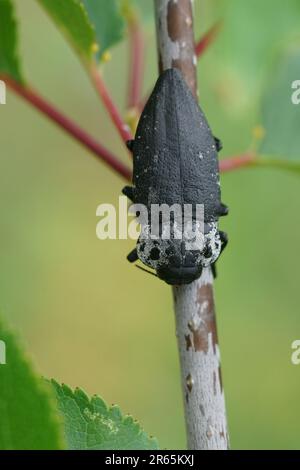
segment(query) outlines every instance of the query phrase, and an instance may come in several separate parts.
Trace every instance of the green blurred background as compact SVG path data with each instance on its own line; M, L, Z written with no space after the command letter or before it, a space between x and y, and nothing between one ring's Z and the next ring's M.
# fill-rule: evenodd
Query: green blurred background
M0 248L0 309L11 325L20 332L41 374L84 389L91 394L98 393L111 403L116 403L139 420L147 431L157 437L162 448L185 448L185 435L171 294L170 287L128 265L126 255L133 248L134 241L100 241L95 238L96 208L102 202L117 203L123 181L62 132L19 99L9 93L6 106L1 106L0 212L1 216ZM293 366L290 361L292 341L300 338L299 299L299 176L277 170L259 168L239 171L222 176L223 201L230 206L230 216L222 221L222 227L229 233L230 243L219 264L215 290L225 389L232 448L238 449L300 448L300 366ZM235 155L247 149L251 143L253 127L260 124L260 98L278 51L297 43L300 15L299 2L222 0L208 1L197 0L195 22L197 35L206 30L215 20L224 15L224 27L217 41L199 63L200 100L215 133L224 143L223 155ZM33 85L129 163L128 157L102 106L75 56L48 18L33 0L16 0L18 16L21 21L21 48L25 75ZM112 61L105 66L105 78L117 103L124 109L127 86L127 45L126 41L112 51ZM154 26L151 19L146 26L147 48L145 91L151 87L157 75Z

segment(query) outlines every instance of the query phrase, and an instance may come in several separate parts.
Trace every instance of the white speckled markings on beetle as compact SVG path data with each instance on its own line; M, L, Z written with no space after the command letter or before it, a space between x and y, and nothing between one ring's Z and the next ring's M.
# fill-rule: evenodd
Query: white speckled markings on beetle
M180 240L179 245L183 239L187 250L194 250L194 261L195 265L200 265L206 267L215 263L219 256L221 251L221 242L216 223L210 223L206 226L210 229L204 234L201 222L195 220L189 225L190 231L188 229L184 230L182 221L177 228L177 222L168 222L162 225L162 234L161 238L150 236L156 231L149 225L141 225L141 234L137 242L137 253L140 260L146 265L156 270L168 263L169 258L168 251L171 247L174 251L176 248L175 240L170 235L171 231L177 237L177 241ZM152 256L153 250L156 250L157 254L154 259ZM205 255L206 250L210 250L210 256Z
M187 429L195 428L188 434L188 449L227 449L229 446L225 411L225 407L220 368L220 357L217 336L215 328L213 298L207 297L207 288L213 281L210 269L205 269L200 279L191 284L174 288L174 298L177 338L179 344L182 378L182 384L185 402ZM206 299L203 303L202 297ZM198 415L196 420L194 414Z

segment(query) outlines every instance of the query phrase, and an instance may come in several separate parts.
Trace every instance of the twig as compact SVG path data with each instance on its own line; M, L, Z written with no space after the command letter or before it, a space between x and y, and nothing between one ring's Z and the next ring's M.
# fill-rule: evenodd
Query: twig
M213 41L215 38L221 27L221 21L212 26L212 27L198 42L195 46L195 55L194 60L195 62L196 58L202 56L209 46ZM142 111L150 95L150 93L147 94L147 95L142 98L139 102L137 106L140 112Z
M123 120L103 80L101 73L95 63L90 68L90 74L91 78L96 90L103 102L110 116L124 143L127 141L132 139L133 137L129 127Z
M88 149L96 156L127 180L131 180L131 170L122 163L111 152L98 142L90 135L83 130L75 123L59 111L51 104L47 101L34 90L27 86L21 85L10 78L6 77L2 77L5 82L10 89L23 98L33 106L66 131L70 135Z
M221 26L221 21L219 21L209 29L206 33L197 43L195 47L196 56L199 58L206 51L208 47L215 39L220 30Z
M141 29L140 24L138 18L134 15L129 19L128 24L129 31L130 53L130 59L129 63L130 68L129 73L129 78L128 101L127 106L129 109L134 108L138 108L141 97L143 79L144 67L144 49L145 43L143 33Z
M154 0L156 12L157 36L159 59L159 69L163 70L174 67L178 68L182 73L195 98L197 98L197 81L195 47L193 29L193 17L191 0Z
M244 154L232 157L225 158L219 161L219 168L221 172L228 172L241 168L250 166L254 166L257 162L257 158L255 154L250 152Z
M24 99L63 129L76 140L93 153L97 157L104 162L128 181L131 181L132 175L131 169L125 165L111 152L89 134L81 128L69 118L62 113L34 90L26 85L26 87L5 76L0 77L11 90ZM244 167L255 165L259 163L254 154L248 154L225 158L220 161L220 172L229 172Z
M213 282L211 268L206 268L200 279L189 285L177 287L173 289L177 333L181 370L188 445L188 449L228 449L228 442L224 395L222 387L213 295ZM191 0L154 0L156 9L157 36L160 70L178 66L196 98L197 91L195 49L193 29L193 16Z

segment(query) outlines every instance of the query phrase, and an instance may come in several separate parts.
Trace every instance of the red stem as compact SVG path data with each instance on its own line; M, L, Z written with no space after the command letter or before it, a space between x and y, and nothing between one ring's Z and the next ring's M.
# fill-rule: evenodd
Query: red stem
M79 127L79 126L64 115L35 91L27 86L24 86L7 77L0 77L5 81L6 85L18 95L23 98L60 127L64 129L68 134L88 149L95 155L128 181L131 181L132 173L130 169L117 159L118 158L98 142L90 135ZM228 172L245 167L255 165L256 157L254 153L246 153L241 155L222 159L219 163L220 173Z
M220 172L227 172L238 169L244 167L251 166L255 164L256 158L255 154L251 153L247 153L241 155L227 158L220 160L219 164Z
M145 45L144 38L138 19L134 18L129 21L129 30L130 52L130 65L129 78L128 101L128 108L135 108L139 105L141 97L143 79L144 67L144 47Z
M27 86L24 86L7 77L3 77L4 81L10 89L23 98L63 129L70 135L87 148L94 154L127 180L131 180L131 170L121 162L120 162L116 156L98 142L90 135L83 130L75 123L59 111L51 104L42 97L35 91Z
M93 65L90 70L91 77L96 90L101 98L106 108L109 113L111 118L123 141L126 143L126 141L133 139L129 126L125 124L117 108L113 101L111 96L96 65Z
M215 39L220 30L221 26L221 22L219 21L209 29L206 33L199 41L195 46L195 50L197 57L199 57L205 52L208 47Z

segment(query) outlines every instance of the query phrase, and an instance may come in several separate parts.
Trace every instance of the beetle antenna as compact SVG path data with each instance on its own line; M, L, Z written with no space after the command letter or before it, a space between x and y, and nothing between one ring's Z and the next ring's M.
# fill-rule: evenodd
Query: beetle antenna
M139 269L143 271L156 277L158 276L153 272L142 267L136 264L135 266Z

